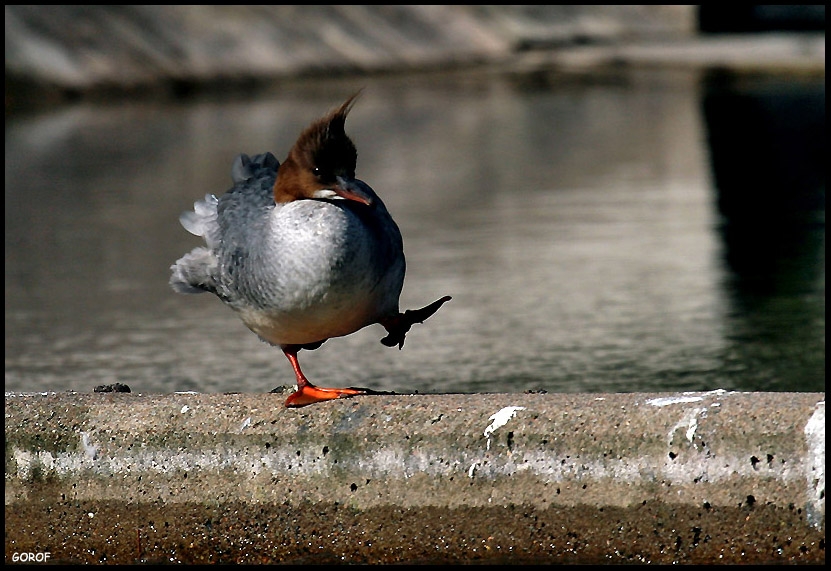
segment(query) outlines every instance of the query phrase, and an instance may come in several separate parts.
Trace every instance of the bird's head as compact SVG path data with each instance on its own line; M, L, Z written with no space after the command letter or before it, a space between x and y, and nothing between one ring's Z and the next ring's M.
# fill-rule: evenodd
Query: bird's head
M356 147L346 134L344 127L346 117L357 95L356 93L338 107L314 122L301 133L279 170L278 176L273 189L275 201L280 204L302 199L322 199L326 200L345 199L368 205L372 205L374 194L370 187L355 177L357 154Z

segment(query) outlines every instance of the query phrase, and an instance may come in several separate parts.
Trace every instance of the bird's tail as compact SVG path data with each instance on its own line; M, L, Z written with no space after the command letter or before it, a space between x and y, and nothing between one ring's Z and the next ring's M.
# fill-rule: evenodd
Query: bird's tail
M169 282L170 286L178 293L202 293L207 292L216 293L216 286L215 273L218 263L212 252L204 247L197 247L174 263L170 268L172 273Z
M207 194L203 199L195 202L193 210L183 212L179 218L181 225L190 233L204 238L209 247L213 247L215 229L217 228L217 214L218 200L216 196L212 194Z

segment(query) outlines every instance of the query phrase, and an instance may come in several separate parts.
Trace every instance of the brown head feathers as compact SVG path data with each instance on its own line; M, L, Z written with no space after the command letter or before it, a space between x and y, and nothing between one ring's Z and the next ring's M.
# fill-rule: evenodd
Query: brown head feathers
M317 190L329 188L336 183L336 177L354 178L357 159L357 149L345 132L345 123L346 117L360 92L351 96L346 101L323 117L315 121L301 133L279 170L274 189L275 202L288 202L301 198L309 198Z

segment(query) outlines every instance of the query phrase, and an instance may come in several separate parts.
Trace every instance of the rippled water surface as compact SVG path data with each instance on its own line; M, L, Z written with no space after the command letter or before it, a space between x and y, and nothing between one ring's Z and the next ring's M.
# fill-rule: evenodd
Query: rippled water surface
M824 83L761 79L724 87L691 75L654 73L577 82L548 77L368 79L346 125L359 150L358 175L381 195L403 231L408 268L401 308L418 308L448 293L454 299L424 325L415 325L402 351L381 346L379 325L300 354L301 364L313 383L335 386L357 385L400 392L614 392L730 389L824 391L825 358L824 219ZM295 380L280 350L263 344L214 296L177 296L167 285L170 263L199 243L178 224L178 215L202 195L227 191L234 156L271 150L281 161L301 128L352 93L352 84L307 84L256 97L171 103L79 104L36 115L7 117L5 133L6 239L5 383L7 391L73 390L87 392L97 385L122 381L136 392L264 392Z

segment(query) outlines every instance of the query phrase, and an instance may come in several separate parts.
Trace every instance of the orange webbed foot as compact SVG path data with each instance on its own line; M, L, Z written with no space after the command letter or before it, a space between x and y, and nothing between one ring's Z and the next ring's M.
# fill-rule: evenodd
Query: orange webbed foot
M317 387L308 383L307 385L300 387L286 399L285 406L289 408L294 408L301 407L320 402L342 398L350 398L357 395L366 394L360 389L345 388L341 389Z

